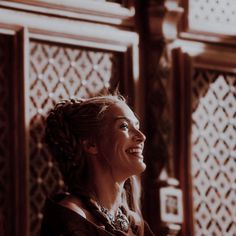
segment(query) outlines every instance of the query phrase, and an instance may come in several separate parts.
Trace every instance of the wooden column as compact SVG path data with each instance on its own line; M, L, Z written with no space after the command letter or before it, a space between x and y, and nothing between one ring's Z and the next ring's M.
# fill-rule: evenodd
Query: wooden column
M174 131L173 122L174 116L173 105L173 85L171 63L171 56L169 53L169 45L177 38L178 32L177 27L179 19L183 11L177 0L149 1L147 8L148 26L148 39L147 56L148 60L147 77L147 89L148 93L146 97L147 104L146 117L147 136L146 155L147 169L144 182L145 182L144 198L145 206L145 216L155 234L160 235L176 235L181 231L182 215L182 193L179 187L179 182L176 178L173 161L173 129Z

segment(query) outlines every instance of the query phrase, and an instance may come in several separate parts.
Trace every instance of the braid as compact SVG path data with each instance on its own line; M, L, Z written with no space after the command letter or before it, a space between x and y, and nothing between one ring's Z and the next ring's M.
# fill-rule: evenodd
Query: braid
M98 141L102 132L102 125L104 121L104 117L109 106L121 100L125 100L120 96L114 96L110 95L106 96L96 97L88 99L73 99L63 100L56 105L55 108L50 111L46 120L45 137L45 141L49 148L49 150L55 158L58 164L67 186L69 190L80 189L84 190L89 188L89 178L92 178L89 174L89 163L80 141L87 140Z
M50 111L46 120L45 137L45 141L48 147L58 164L69 192L77 197L81 196L85 204L90 209L92 214L103 224L104 224L107 230L115 234L118 232L116 227L119 220L110 222L105 215L101 212L92 199L95 195L92 182L93 180L94 182L90 159L90 154L86 152L83 141L93 141L90 143L95 143L101 149L103 148L102 143L100 141L104 136L103 129L104 125L111 116L106 116L109 107L121 101L126 103L125 98L118 94L116 95L110 95L81 100L73 99L64 100L59 103ZM134 190L138 189L134 184L133 178L129 178L125 183L122 204L124 205L120 209L122 212L121 216L124 215L129 218L130 225L135 235L142 235L143 227L143 222L141 214L138 208L139 203L137 197L135 197ZM100 150L101 157L100 164L105 164L105 157L101 154L102 150ZM137 196L140 196L139 191L137 191Z
M66 159L71 160L73 159L77 152L77 139L74 134L74 132L71 132L71 128L68 122L66 115L74 111L75 107L74 105L78 106L81 102L78 100L66 100L62 101L56 105L54 109L50 112L47 118L47 125L45 131L45 141L48 145L53 153L57 158L57 162L62 162L66 160Z
M64 178L64 180L68 188L74 188L74 186L79 184L82 188L86 182L84 180L87 174L85 170L87 165L85 159L85 155L82 154L78 141L79 138L73 130L73 126L71 126L69 118L71 114L75 113L80 107L83 101L84 100L80 100L71 99L69 100L64 100L57 104L53 110L51 110L47 118L46 122L45 137L45 141L56 160L58 164L60 170Z

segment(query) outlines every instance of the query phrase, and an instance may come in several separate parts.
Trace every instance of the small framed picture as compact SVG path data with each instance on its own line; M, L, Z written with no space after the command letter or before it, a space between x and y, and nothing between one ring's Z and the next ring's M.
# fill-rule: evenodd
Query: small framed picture
M178 223L182 223L183 221L183 214L182 195L182 191L179 189L172 187L164 187L160 189L160 199L161 215L161 219L163 222Z

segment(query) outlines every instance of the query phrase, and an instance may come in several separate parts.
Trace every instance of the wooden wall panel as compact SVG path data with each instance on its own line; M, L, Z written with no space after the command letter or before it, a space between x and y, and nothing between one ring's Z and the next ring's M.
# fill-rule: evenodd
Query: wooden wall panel
M236 182L236 154L235 150L236 146L236 74L210 70L195 68L192 80L192 129L191 140L192 146L191 157L191 172L193 187L192 191L193 205L194 235L198 236L203 234L218 235L234 235L236 228L235 217L236 213L235 209L236 205L234 199L236 194L234 186Z
M234 49L228 50L227 46L224 51L225 57L221 57L221 46L212 46L200 44L196 42L182 42L180 47L174 50L173 61L176 84L175 89L176 107L177 105L175 124L176 129L175 135L176 145L175 143L176 159L175 166L181 183L181 187L184 193L184 222L182 235L234 235L235 229L235 201L231 199L235 192L234 186L235 180L235 149L236 145L235 118L236 111L235 76L235 60L236 54Z
M12 212L12 205L11 201L13 200L12 183L12 171L14 171L11 160L11 145L14 143L11 136L12 132L11 131L12 127L11 116L10 80L12 79L12 67L10 63L12 59L11 54L12 42L13 42L11 37L3 35L0 35L0 194L0 234L3 235L2 229L6 235L11 235L11 230L9 226L13 223L11 222Z
M1 134L2 146L12 145L11 155L6 151L0 154L0 166L2 170L0 176L1 186L0 210L8 222L7 229L8 235L15 235L33 236L38 235L41 220L43 216L41 212L45 198L53 192L64 188L64 184L54 161L43 144L43 123L47 112L55 103L61 99L75 96L86 97L92 96L116 85L119 79L121 86L121 92L129 96L129 102L133 105L135 110L139 113L141 105L137 95L142 93L142 89L139 74L139 35L132 31L134 11L130 0L127 4L122 1L97 1L90 5L87 1L67 1L62 4L53 3L47 0L33 1L28 0L12 1L0 1L0 31L4 36L12 38L12 45L8 48L5 41L1 41L2 53L0 81L1 85L0 89L1 95L6 95L0 102L1 127L5 133ZM8 143L9 137L3 135L10 130L6 122L8 114L12 120L13 128L11 132L12 143ZM9 62L10 67L9 72L13 72L11 77L6 74L6 65L9 55L15 55L13 60ZM1 106L11 106L10 114L6 108ZM9 89L12 99L7 99ZM0 215L0 231L3 220ZM12 49L11 54L6 50ZM6 207L8 211L5 217ZM12 160L7 157L11 156Z
M116 84L118 79L123 69L122 62L122 54L117 52L99 51L98 50L59 44L36 41L32 40L30 43L30 92L29 102L30 124L30 137L29 141L30 157L30 222L30 229L31 235L37 235L39 230L42 217L42 210L44 203L46 197L57 191L65 189L63 180L55 162L45 146L43 138L44 134L44 120L49 109L53 107L56 103L62 99L66 99L76 97L85 98L100 94L105 90L109 89L112 84Z

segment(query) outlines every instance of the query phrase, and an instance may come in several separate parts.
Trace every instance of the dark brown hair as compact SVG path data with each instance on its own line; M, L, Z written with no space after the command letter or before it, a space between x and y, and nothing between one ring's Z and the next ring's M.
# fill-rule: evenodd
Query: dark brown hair
M90 175L89 170L89 164L80 144L82 140L91 139L96 142L101 136L102 132L102 128L104 125L106 114L110 106L121 101L125 102L125 99L120 95L108 95L106 96L101 96L88 99L70 99L59 102L50 112L46 120L45 137L45 141L50 151L55 158L61 171L65 182L69 190L79 187L84 189L87 187Z
M125 99L120 95L109 95L83 99L70 99L61 101L50 111L46 120L45 137L45 141L50 151L57 162L64 179L64 181L70 193L79 193L88 197L94 194L90 184L94 181L91 177L93 176L90 170L90 164L81 144L82 140L91 140L97 142L101 138L104 125L106 121L106 115L110 106L111 106L122 101L126 103ZM123 202L129 212L128 213L133 217L135 222L140 226L142 236L143 228L143 222L139 206L140 191L140 187L135 176L132 176L126 182L124 192L125 192Z

